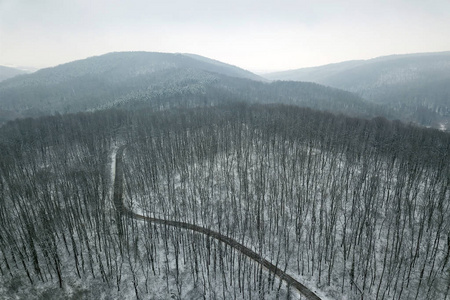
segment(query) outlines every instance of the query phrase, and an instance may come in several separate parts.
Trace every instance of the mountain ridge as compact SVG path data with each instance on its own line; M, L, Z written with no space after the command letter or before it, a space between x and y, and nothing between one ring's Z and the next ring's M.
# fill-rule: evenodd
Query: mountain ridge
M293 77L298 72L314 71L329 68L341 68L343 69L356 66L367 63L373 63L387 61L395 59L399 59L416 57L446 55L450 55L450 51L442 51L438 52L426 52L403 54L394 54L376 57L368 59L361 59L351 60L336 62L320 65L309 67L297 68L279 71L274 72L270 72L262 74L263 77L269 80L286 80L279 77L284 76L290 80L299 81L304 81L299 78L297 79Z
M215 105L230 101L240 101L252 103L286 103L305 106L321 110L335 109L339 113L350 112L360 116L377 116L372 113L379 110L351 93L334 90L323 86L292 82L285 84L271 83L248 71L218 61L192 54L178 54L143 52L114 52L64 64L54 67L40 70L34 73L0 83L0 121L6 121L19 117L33 117L58 113L66 113L95 110L113 107L131 108L135 109L142 106L163 109L175 106L194 106Z
M385 56L367 60L350 61L309 68L266 74L265 77L270 80L288 80L313 82L345 90L356 94L369 101L383 105L394 111L398 111L406 120L427 126L440 127L450 125L450 85L450 51L436 52Z

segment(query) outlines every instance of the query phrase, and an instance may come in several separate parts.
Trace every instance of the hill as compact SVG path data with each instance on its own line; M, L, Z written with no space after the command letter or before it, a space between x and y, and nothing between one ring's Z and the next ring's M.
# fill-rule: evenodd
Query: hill
M0 66L0 82L13 77L18 76L16 75L26 74L26 72L22 70L14 68L4 66Z
M209 74L220 74L258 80L265 80L249 72L233 66L209 62L206 58L200 59L181 54L154 53L142 52L122 52L120 53L111 53L68 63L51 68L43 69L31 74L0 83L0 112L8 119L19 117L37 116L52 114L57 112L62 113L92 110L112 103L117 99L139 90L157 90L162 86L168 88L180 81L191 81L204 75L215 77Z
M391 110L399 113L404 120L412 121L422 125L438 127L448 125L450 121L450 85L450 52L440 52L438 53L426 53L388 56L367 60L350 61L322 66L268 74L264 76L271 80L285 80L308 81L346 90L357 94L365 99L385 106Z
M236 101L255 103L287 103L360 116L371 117L381 115L392 117L378 107L350 93L314 84L293 82L283 83L266 83L264 79L254 74L236 67L196 55L137 52L109 53L108 54L77 61L38 71L33 74L23 76L0 83L0 121L5 121L20 117L32 117L53 114L95 110L115 107L139 109L143 107L151 107L157 109L165 109L176 106L180 107L207 106Z

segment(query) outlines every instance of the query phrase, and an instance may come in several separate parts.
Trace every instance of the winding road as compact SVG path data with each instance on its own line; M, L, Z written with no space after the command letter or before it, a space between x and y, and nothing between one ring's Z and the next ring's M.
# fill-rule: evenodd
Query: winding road
M230 246L266 268L288 284L296 289L309 300L321 300L316 294L292 277L257 253L233 239L215 231L196 225L188 223L176 221L153 218L135 213L126 207L123 202L123 155L126 145L124 145L119 147L115 155L115 170L113 188L113 201L115 209L121 214L125 215L128 217L153 223L166 225L190 230L201 233L218 240Z

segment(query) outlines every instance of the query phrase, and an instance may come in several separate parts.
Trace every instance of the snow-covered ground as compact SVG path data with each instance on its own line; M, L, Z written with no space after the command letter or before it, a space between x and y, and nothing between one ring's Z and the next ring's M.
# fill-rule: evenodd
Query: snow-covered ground
M183 155L171 153L174 149L148 145L135 145L125 152L124 169L125 174L124 191L125 204L136 213L202 225L232 237L274 263L325 299L405 299L440 299L445 294L450 273L445 268L449 206L445 178L426 166L403 161L396 157L391 160L367 151L363 158L342 152L320 150L320 146L276 140L269 144L256 139L246 139L253 142L214 151L204 151L196 142L180 148ZM61 178L40 180L36 194L38 199L47 199L67 219L59 220L45 219L46 203L31 203L29 198L6 199L17 210L34 207L43 218L41 223L35 225L41 230L35 239L41 275L33 264L32 251L20 252L23 246L27 246L27 232L18 230L20 244L4 246L11 252L1 253L0 299L212 299L301 298L269 273L236 251L200 234L117 216L112 203L115 157L119 147L117 143L109 151L107 167L89 158L92 153L81 145L61 164ZM47 221L65 225L57 227L54 233L45 232ZM63 289L58 288L58 266L61 270ZM22 222L27 219L15 211L11 216ZM19 255L12 252L28 254L22 267ZM16 264L9 275L5 261ZM103 174L98 171L102 166L108 171ZM30 169L30 176L36 177L35 170Z

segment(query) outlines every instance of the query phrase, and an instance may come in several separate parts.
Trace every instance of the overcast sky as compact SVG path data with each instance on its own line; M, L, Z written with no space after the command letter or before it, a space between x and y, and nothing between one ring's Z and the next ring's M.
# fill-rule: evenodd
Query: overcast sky
M62 0L0 0L0 65L41 67L47 67L83 58L115 51L145 51L194 53L254 71L269 71L300 68L354 59L365 59L392 54L443 51L450 51L450 0L444 0L264 0Z

